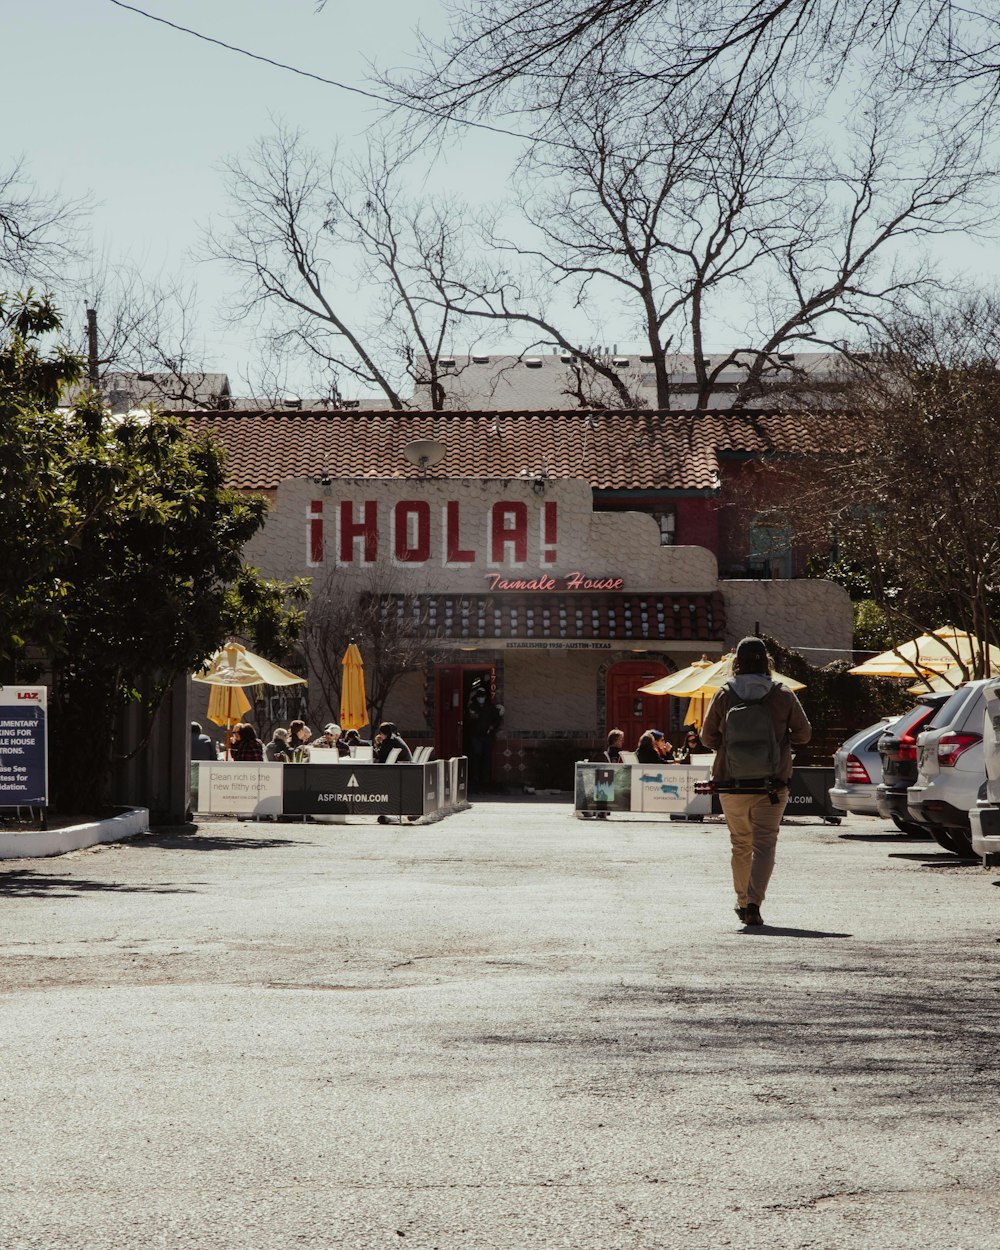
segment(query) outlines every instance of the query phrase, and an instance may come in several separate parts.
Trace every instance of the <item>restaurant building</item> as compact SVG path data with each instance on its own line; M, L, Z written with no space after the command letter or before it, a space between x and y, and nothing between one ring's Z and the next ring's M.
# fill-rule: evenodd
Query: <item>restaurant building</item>
M462 753L464 712L473 680L484 677L505 715L494 747L493 776L504 783L542 785L565 776L565 762L600 748L610 726L624 728L629 746L646 727L679 728L684 706L680 701L639 695L636 688L705 654L717 658L747 632L762 631L822 663L850 649L852 610L843 588L817 578L720 576L719 541L737 525L732 515L721 518L726 445L733 446L733 432L650 413L509 414L473 414L296 412L191 414L190 425L226 444L231 485L269 495L269 521L247 547L246 558L268 577L309 576L317 589L331 579L346 601L374 595L383 614L403 614L428 641L427 665L400 680L385 710L412 744L430 743L442 757ZM747 454L741 451L733 466L738 480L747 472ZM312 706L309 712L318 723L336 711ZM765 434L773 450L778 421ZM760 440L759 417L746 427ZM789 454L802 454L789 435Z

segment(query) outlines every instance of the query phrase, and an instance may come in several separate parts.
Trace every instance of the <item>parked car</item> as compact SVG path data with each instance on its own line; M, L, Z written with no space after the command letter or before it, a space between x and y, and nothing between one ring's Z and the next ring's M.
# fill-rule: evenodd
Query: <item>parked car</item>
M1000 679L994 678L986 684L984 692L983 745L986 778L984 791L975 808L970 811L971 841L974 852L983 858L984 867L1000 864Z
M983 744L985 693L989 678L969 682L958 688L935 713L928 727L920 734L917 750L917 779L907 792L907 809L913 819L927 824L939 844L959 855L973 857L970 811L977 806L980 790L986 780Z
M880 759L882 777L875 790L875 802L878 815L893 822L902 832L926 836L931 834L929 827L912 819L907 810L907 791L917 778L917 736L928 724L935 711L949 699L948 693L929 693L917 697L916 705L886 728L877 742L877 748Z
M830 806L840 812L874 816L878 815L875 799L876 788L882 778L882 767L877 744L883 733L892 727L898 718L884 718L845 740L833 755L835 777L834 784L828 792Z

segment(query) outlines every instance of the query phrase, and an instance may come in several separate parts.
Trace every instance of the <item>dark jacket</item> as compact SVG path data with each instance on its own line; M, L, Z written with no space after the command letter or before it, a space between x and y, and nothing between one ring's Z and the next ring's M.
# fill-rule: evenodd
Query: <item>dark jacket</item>
M375 750L374 761L380 763L385 763L389 755L394 749L399 748L400 753L394 762L399 763L405 763L412 762L412 753L403 739L396 733L383 740Z
M811 738L811 725L794 693L779 683L768 704L772 713L775 735L780 751L779 780L787 784L792 774L792 745L805 745ZM724 686L714 695L699 735L705 746L717 752L712 767L712 778L718 780L727 780L725 745L725 718L733 699ZM761 697L774 684L769 677L757 674L744 674L733 679L736 690L742 697L753 698Z
M649 739L639 741L636 756L637 762L645 764L664 764L669 762L666 758L657 751L655 747Z
M212 739L204 733L198 734L192 731L191 736L191 761L217 761L216 750Z

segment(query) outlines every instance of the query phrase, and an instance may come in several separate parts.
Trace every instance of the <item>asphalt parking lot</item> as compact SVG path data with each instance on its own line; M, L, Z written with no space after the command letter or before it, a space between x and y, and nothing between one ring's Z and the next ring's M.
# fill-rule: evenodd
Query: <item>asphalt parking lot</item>
M579 822L562 799L485 803L436 823L412 826L203 823L195 834L171 830L50 860L8 861L0 869L0 1042L4 1052L0 1149L0 1245L5 1250L288 1250L302 1247L578 1250L911 1250L985 1250L999 1246L997 1029L998 875L860 817L835 827L806 819L784 826L763 930L742 930L732 912L725 827L629 817Z

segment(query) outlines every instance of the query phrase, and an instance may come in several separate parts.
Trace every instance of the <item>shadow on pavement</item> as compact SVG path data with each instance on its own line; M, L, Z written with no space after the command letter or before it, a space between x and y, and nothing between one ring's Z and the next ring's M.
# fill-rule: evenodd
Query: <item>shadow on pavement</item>
M908 834L900 832L895 833L873 834L863 834L845 833L837 835L840 840L851 840L876 843L883 842L902 844L925 842L934 842L930 834Z
M753 936L781 936L814 939L839 938L849 938L853 936L849 933L829 931L820 931L770 925L766 924L759 926L746 926L740 930L742 935Z
M311 842L281 837L265 837L255 838L237 835L229 836L218 834L200 834L194 825L175 830L160 830L138 836L120 844L125 849L142 849L152 846L168 849L207 851L257 850L307 845Z
M918 862L929 868L950 870L967 867L979 861L973 858L961 857L949 852L942 851L938 853L933 852L908 854L902 853L890 854L887 858L894 858Z
M31 870L15 870L8 872L0 872L0 897L41 898L66 898L91 893L189 894L198 892L193 886L155 885L137 885L53 875Z

